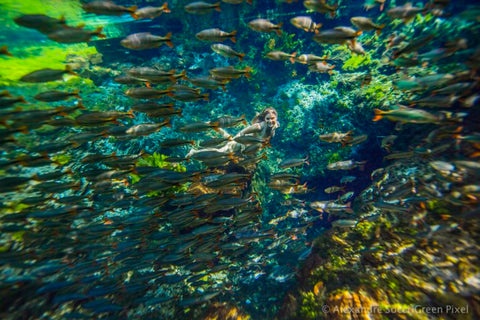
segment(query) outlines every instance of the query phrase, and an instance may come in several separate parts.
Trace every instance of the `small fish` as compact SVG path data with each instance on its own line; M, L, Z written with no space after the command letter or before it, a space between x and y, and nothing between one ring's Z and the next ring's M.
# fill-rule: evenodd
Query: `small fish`
M128 96L135 99L158 99L172 92L170 91L172 90L158 90L151 88L145 87L141 87L139 88L134 88L128 89L124 94Z
M356 41L355 42L351 42L347 43L348 48L353 52L359 55L366 55L366 52L362 46L360 42Z
M195 145L195 141L194 140L178 139L167 139L160 143L160 146L166 148L172 147L183 146L188 144L193 145Z
M345 192L345 187L331 186L333 187L329 187L325 189L324 188L324 192L328 194L339 192Z
M0 109L2 109L10 107L17 103L21 103L28 104L28 103L24 98L23 96L13 97L9 96L5 96L0 98Z
M316 62L321 62L326 59L328 59L328 56L326 55L322 57L312 54L302 54L296 58L296 61L303 64L309 64L307 65L318 63Z
M329 13L331 18L335 17L335 14L338 7L338 4L333 5L329 5L325 2L328 0L304 0L303 5L308 9L313 10L317 12L324 13Z
M412 7L412 2L409 2L402 6L398 6L391 9L387 10L387 15L395 19L401 19L404 23L408 23L412 21L417 14L420 13L425 12L426 8Z
M273 60L284 61L288 60L292 63L296 62L295 61L296 52L289 54L282 51L270 51L272 52L268 52L266 55L267 58Z
M231 4L240 4L244 2L244 1L251 5L252 5L253 0L252 2L252 0L222 0L222 2L223 2Z
M238 78L242 76L242 75L248 78L252 77L251 76L249 72L253 70L250 67L246 66L245 69L236 69L232 66L228 66L226 67L222 67L216 68L209 70L210 74L217 76L224 79L227 78Z
M279 24L274 24L268 20L264 19L256 19L251 21L247 24L249 28L255 31L262 32L276 32L279 37L282 33L282 32L281 28L283 24L283 22L277 23Z
M344 44L348 41L355 41L356 37L362 34L361 30L357 31L351 28L347 27L336 27L336 28L323 31L319 32L314 35L313 40L320 43L340 44Z
M154 19L158 17L164 13L169 13L171 12L169 8L168 7L168 3L166 2L160 7L155 7L149 6L138 9L133 13L135 14L137 19Z
M15 23L21 26L34 29L44 34L48 34L62 29L62 28L66 27L66 22L64 16L60 19L53 18L45 15L39 14L33 14L31 15L23 15L14 19Z
M339 142L343 145L350 141L351 140L351 136L350 136L353 131L354 130L351 130L345 133L335 132L327 134L320 135L319 138L320 140L331 143L335 143Z
M400 55L406 54L417 51L432 41L436 34L432 33L417 39L414 39L400 49L394 51L392 57L393 59L397 59Z
M72 96L77 98L81 98L79 95L79 90L76 90L72 92L66 92L55 90L51 90L53 91L48 91L40 93L34 96L34 99L41 101L48 102L60 101L65 100Z
M344 184L353 182L354 181L357 179L355 176L345 176L341 178L340 183Z
M323 61L321 62L316 62L309 65L308 69L313 72L326 73L332 74L335 67L335 65L329 65L327 62Z
M211 49L215 52L225 57L229 57L233 58L235 57L239 58L240 62L241 60L242 62L245 55L244 53L239 53L234 50L230 46L222 44L211 44Z
M219 2L212 4L201 1L196 1L184 6L185 11L186 11L193 14L198 14L202 15L203 14L207 14L211 12L215 9L215 10L220 12L221 11L220 6L220 2Z
M200 77L198 78L189 78L188 81L192 84L196 86L197 86L210 89L217 89L218 87L222 87L223 91L226 91L225 85L228 81L228 79L222 80L220 80L214 79L210 77Z
M149 135L158 131L162 128L166 126L171 127L169 120L168 120L161 123L146 123L135 125L126 130L126 133L130 135L139 136Z
M349 170L353 169L359 166L362 171L366 162L367 161L360 161L346 160L344 161L340 161L328 164L327 167L328 170Z
M207 140L201 141L199 144L200 147L204 148L215 147L219 147L223 145L227 142L232 140L231 136L227 138L215 138Z
M175 91L167 93L167 95L176 100L182 101L185 102L191 102L201 100L209 101L209 93L202 94L196 91L192 90L183 90L179 91Z
M210 29L206 29L201 31L196 34L196 38L197 38L202 41L219 41L221 42L229 38L234 43L236 43L235 34L236 36L237 31L235 30L231 32L226 32L221 30L217 28L214 28Z
M131 34L124 39L120 41L121 45L127 48L135 50L139 50L155 48L159 47L164 43L170 47L173 47L173 43L171 41L171 31L164 37L151 34L150 32L144 32L140 33Z
M304 16L297 16L295 17L290 19L291 24L297 28L301 29L307 32L313 32L317 33L319 28L323 27L321 23L316 23L310 18L312 17Z
M84 11L96 14L103 15L107 15L120 16L124 14L130 14L134 19L138 19L135 13L138 7L136 6L128 7L120 6L109 0L96 0L85 4L81 4Z
M205 131L211 129L217 129L218 127L218 123L211 123L199 122L195 122L183 126L179 128L180 131L185 132L200 132Z
M309 165L308 159L308 155L306 158L302 159L288 159L283 161L279 164L279 168L284 169L299 166L303 165L304 163L308 165Z
M102 33L104 27L98 27L97 29L90 31L91 30L86 30L81 27L69 27L67 28L63 28L51 33L47 35L50 39L60 43L77 43L86 42L90 41L93 36L100 38L106 38L106 35Z
M237 118L231 116L225 115L227 116L222 116L213 120L213 123L218 123L218 127L223 128L228 128L236 126L241 123L242 123L247 126L247 123L245 119L245 115L243 115Z
M370 18L359 16L355 17L350 18L351 23L357 27L359 29L363 31L367 31L376 30L377 35L380 35L381 31L385 26L385 24L377 25L379 24L372 23L374 22Z
M46 82L58 80L62 79L64 74L69 74L77 76L77 74L71 70L71 68L68 64L64 70L52 69L48 68L34 71L20 78L20 81L34 83Z
M332 226L334 227L347 228L355 227L358 223L358 220L346 219L340 219L332 222Z
M396 109L384 111L378 109L374 109L375 115L372 121L377 121L385 117L386 118L392 121L399 121L405 123L436 123L440 122L441 118L424 110L420 109L416 109L410 108L404 106L400 106Z

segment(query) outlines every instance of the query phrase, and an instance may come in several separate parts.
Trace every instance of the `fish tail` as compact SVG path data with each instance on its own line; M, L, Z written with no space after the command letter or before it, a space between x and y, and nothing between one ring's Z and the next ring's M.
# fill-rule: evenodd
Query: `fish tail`
M135 118L135 115L133 114L133 110L129 110L127 113L127 117L131 118Z
M281 28L283 24L283 22L278 23L275 27L275 31L278 36L281 36L282 35L282 31Z
M382 24L379 26L378 27L376 31L376 34L379 35L381 34L382 29L384 29L386 25L385 23L383 24Z
M380 11L383 11L385 3L382 3L380 6Z
M67 65L65 69L65 72L70 74L73 75L78 76L78 74L73 71L72 72L72 67L69 65Z
M171 11L168 7L168 3L166 1L162 6L163 12L168 13L172 12Z
M95 35L100 38L105 38L108 37L104 34L100 32L102 32L104 27L102 26L100 27L99 27L92 32L92 35Z
M173 48L173 43L169 40L171 40L171 37L172 33L170 32L164 37L164 41L165 40L167 45L172 48Z
M80 99L81 99L81 98L80 94L79 96L80 90L73 90L75 91L71 92L71 95L76 97Z
M207 93L203 95L203 100L207 101L208 103L209 101L209 93Z
M220 6L221 2L218 2L213 5L216 11L221 12L221 10Z
M252 68L248 66L247 66L244 71L246 73L244 74L246 78L250 78L251 76L250 72L252 71Z
M224 92L226 92L226 88L225 84L222 84L221 86Z
M188 80L188 78L186 74L186 70L184 70L179 74L181 75L181 79Z
M8 47L5 45L0 48L0 53L4 54L8 56L14 56L8 51Z
M292 64L295 63L295 58L297 54L297 52L293 52L295 53L292 53L292 55L290 59L289 59Z
M375 115L375 117L371 120L376 121L377 121L383 118L383 116L384 112L382 110L378 109L374 109Z
M135 13L138 7L139 6L135 5L133 6L132 6L128 8L127 9L127 10L134 19L137 20L139 17L135 14L137 13Z
M229 35L230 36L232 37L230 38L233 43L236 43L236 39L235 36L237 32L237 30L232 31Z
M338 8L338 4L335 4L333 7L333 11L330 12L330 17L333 18L335 17L337 8Z
M243 61L243 59L245 55L245 53L240 53L238 56L239 60L242 61Z
M253 1L251 0L246 0L246 2L250 5L254 4L253 3Z

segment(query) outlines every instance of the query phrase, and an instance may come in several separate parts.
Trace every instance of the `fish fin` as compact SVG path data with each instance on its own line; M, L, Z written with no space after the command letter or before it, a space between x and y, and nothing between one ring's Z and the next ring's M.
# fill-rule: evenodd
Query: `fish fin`
M376 121L377 121L383 118L383 114L384 112L382 110L378 109L374 109L375 115L375 117L371 120Z
M128 8L127 9L131 16L136 20L139 18L136 14L137 13L135 13L138 8L138 7L139 6L135 5L133 6L132 6Z
M5 45L0 48L0 53L4 54L8 56L13 56L8 50L8 49L7 45Z
M72 72L72 67L70 65L66 65L65 72L70 74L73 75L78 76L78 74L73 71Z
M385 3L384 1L380 6L379 10L380 8L380 11L383 11Z
M168 3L166 1L162 6L163 12L168 13L172 12L171 11L168 7Z
M237 30L233 30L235 31L232 31L229 35L232 37L230 38L233 43L236 43L236 39L235 36L237 32Z
M245 71L245 74L244 74L246 78L250 78L251 76L250 71L252 71L252 68L248 66L247 66L244 71Z
M104 27L102 26L97 28L90 34L95 35L100 38L105 38L108 37L104 34L100 32L102 32Z
M295 63L295 57L297 54L297 52L293 52L295 53L292 53L292 57L288 60L290 60L292 64Z
M246 0L246 2L250 5L254 4L253 3L253 1L251 0Z

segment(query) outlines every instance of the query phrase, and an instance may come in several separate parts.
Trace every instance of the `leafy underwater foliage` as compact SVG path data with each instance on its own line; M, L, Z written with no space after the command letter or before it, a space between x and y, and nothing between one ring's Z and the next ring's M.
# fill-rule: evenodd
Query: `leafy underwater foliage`
M136 166L147 166L170 170L177 172L186 172L186 167L179 163L173 163L165 161L169 156L155 152L153 154L139 159L136 164ZM147 193L146 197L156 196L160 194L180 192L185 192L188 188L188 183L185 183L180 186L172 186L172 188L166 191L162 192L158 192L154 191ZM141 180L141 175L131 173L130 175L132 184L136 183Z

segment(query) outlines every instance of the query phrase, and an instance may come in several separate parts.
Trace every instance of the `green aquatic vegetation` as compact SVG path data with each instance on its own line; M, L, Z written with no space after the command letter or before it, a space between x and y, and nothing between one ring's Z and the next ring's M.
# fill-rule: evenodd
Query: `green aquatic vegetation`
M322 305L315 296L313 292L309 291L310 292L301 292L301 303L299 311L301 319L323 319L324 314L321 309Z
M20 1L16 0L2 0L0 3L0 8L3 18L13 19L18 17L21 14L42 14L57 18L64 16L67 21L72 20L76 21L80 20L83 11L81 7L81 2L78 0L61 1L55 0L24 0Z
M355 230L363 239L369 239L374 232L377 225L375 222L361 221L356 225Z
M363 66L364 66L368 65L372 63L371 55L368 53L364 54L366 55L362 55L352 54L350 58L344 62L344 63L342 67L343 70L355 70Z
M65 59L70 54L74 54L83 57L87 57L98 52L95 47L90 47L86 44L74 44L76 45L64 46L48 46L40 47L34 46L21 49L21 54L17 54L14 50L14 57L1 58L2 64L2 68L0 68L0 86L18 85L18 80L25 75L33 71L46 68L57 69L66 69Z
M177 172L186 172L187 168L179 163L171 163L164 160L169 157L169 156L155 152L155 153L146 157L141 158L137 161L136 166L144 166L157 167L163 169L171 170ZM185 183L180 186L174 186L168 190L164 192L151 192L147 193L147 196L150 197L158 195L163 193L176 192L186 192L189 184ZM141 180L141 176L136 174L131 173L130 176L132 185L136 183Z
M61 165L64 165L71 161L72 156L68 154L60 154L51 157L51 160Z

